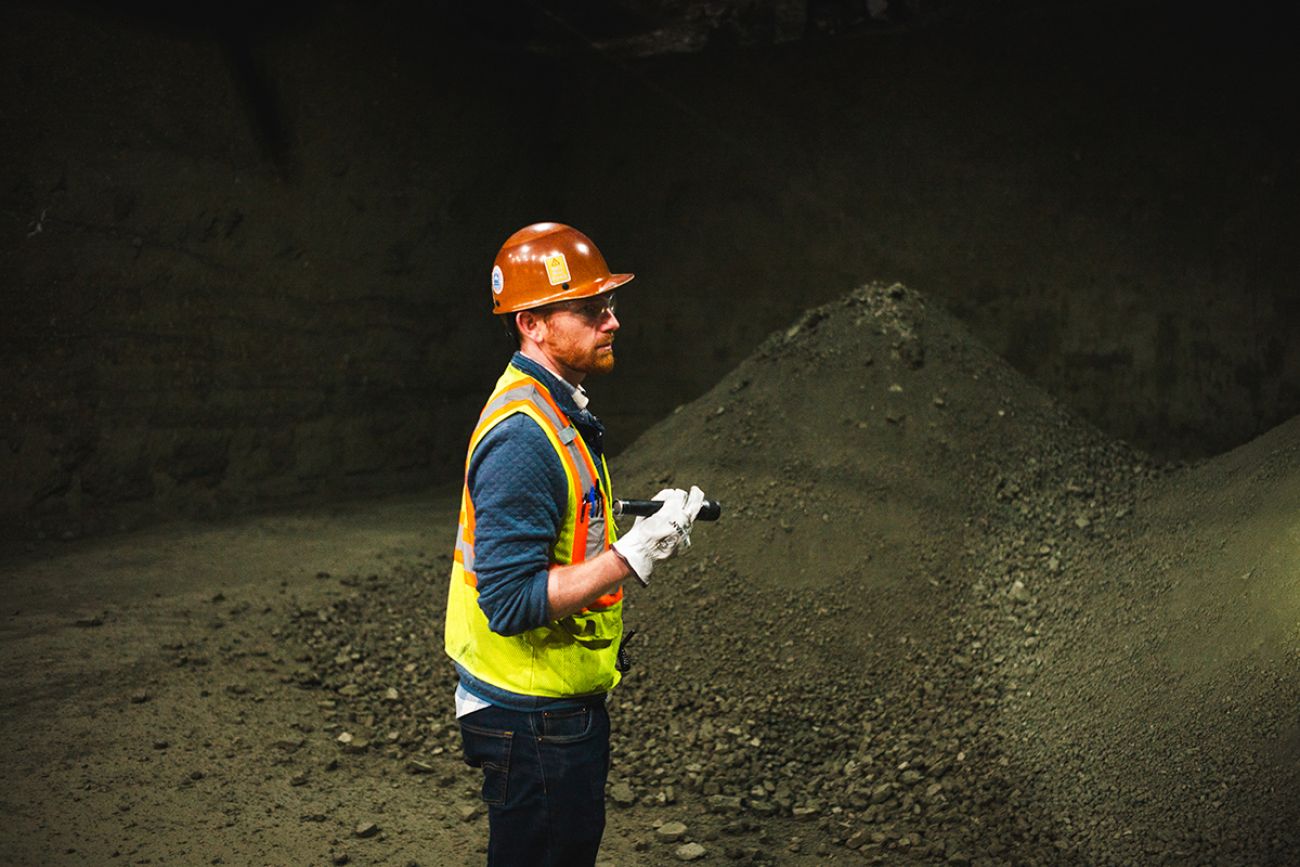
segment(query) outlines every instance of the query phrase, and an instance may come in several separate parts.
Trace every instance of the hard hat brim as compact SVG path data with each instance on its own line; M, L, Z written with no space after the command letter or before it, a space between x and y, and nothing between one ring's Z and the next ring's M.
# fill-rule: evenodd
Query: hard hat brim
M530 299L528 303L506 309L499 309L493 312L500 314L507 314L541 307L554 303L570 300L590 297L609 292L631 281L635 275L631 273L612 274L606 278L593 282L586 286L562 290L557 287L557 291L540 299Z

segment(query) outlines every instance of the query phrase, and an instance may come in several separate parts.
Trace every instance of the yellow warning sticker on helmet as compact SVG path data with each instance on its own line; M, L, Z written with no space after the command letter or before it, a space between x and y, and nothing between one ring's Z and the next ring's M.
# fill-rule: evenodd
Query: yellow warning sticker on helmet
M557 253L545 258L545 264L550 285L558 285L564 283L569 282L571 278L565 257L563 253Z

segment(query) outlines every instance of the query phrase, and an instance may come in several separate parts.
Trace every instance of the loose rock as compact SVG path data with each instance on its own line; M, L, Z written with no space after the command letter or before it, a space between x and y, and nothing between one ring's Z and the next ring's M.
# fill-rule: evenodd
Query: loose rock
M678 847L675 851L675 857L679 860L689 862L698 860L706 856L707 852L704 846L698 843L692 842Z
M610 789L610 797L617 806L624 807L629 807L636 803L636 796L631 786L624 782L620 782L613 785Z

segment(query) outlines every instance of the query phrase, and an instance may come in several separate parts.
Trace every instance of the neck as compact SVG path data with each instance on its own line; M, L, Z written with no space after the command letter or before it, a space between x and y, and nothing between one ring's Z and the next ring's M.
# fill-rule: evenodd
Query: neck
M520 350L521 354L539 364L555 375L569 384L576 387L581 384L586 375L582 372L575 370L557 362L549 356L541 346L535 343L527 342Z

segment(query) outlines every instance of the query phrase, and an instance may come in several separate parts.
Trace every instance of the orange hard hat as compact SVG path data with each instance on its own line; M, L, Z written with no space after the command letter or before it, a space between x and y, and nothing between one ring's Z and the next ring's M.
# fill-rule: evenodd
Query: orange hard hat
M497 314L511 313L569 299L588 297L608 292L633 279L633 273L611 274L604 258L592 241L580 231L561 223L542 222L529 225L511 235L498 252L493 267L491 284L493 312Z

